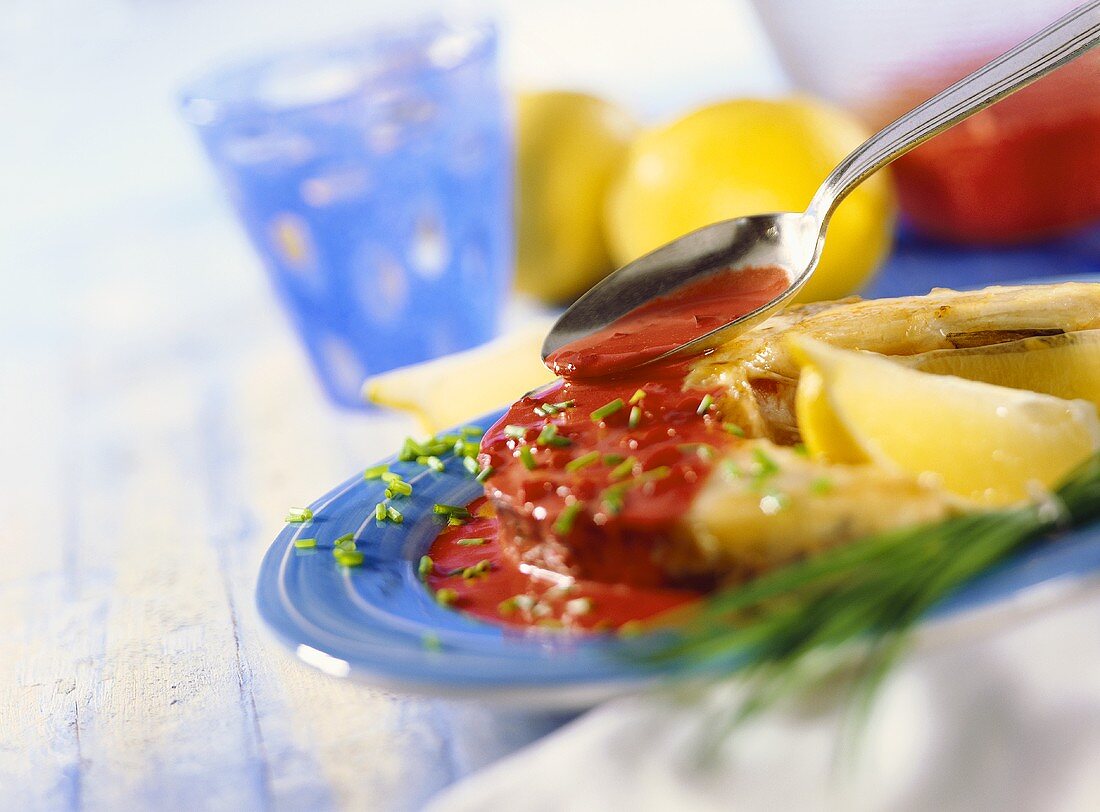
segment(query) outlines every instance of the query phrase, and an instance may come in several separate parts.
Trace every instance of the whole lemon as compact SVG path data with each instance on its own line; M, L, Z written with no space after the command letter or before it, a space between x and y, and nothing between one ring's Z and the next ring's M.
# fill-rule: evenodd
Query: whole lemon
M607 199L606 227L614 261L621 265L689 231L720 220L760 213L805 210L817 188L834 166L869 135L857 120L837 108L805 97L780 100L737 99L702 108L666 126L650 130L636 139ZM860 289L870 278L890 249L896 209L891 181L882 171L862 183L834 212L819 267L797 299L803 302L839 298Z
M626 112L606 101L578 92L554 91L521 94L517 100L516 167L516 288L547 302L564 302L584 292L614 268L603 228L604 201L609 186L638 127Z

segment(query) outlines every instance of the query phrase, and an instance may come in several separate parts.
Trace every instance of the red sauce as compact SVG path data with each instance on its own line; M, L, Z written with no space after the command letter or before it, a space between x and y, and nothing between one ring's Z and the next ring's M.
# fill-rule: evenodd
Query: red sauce
M486 499L481 497L468 507L476 517L465 525L445 529L433 544L430 553L434 562L434 572L427 580L432 590L453 589L457 596L454 606L468 614L498 623L520 627L543 626L597 631L618 628L630 621L642 620L696 600L699 594L690 590L666 588L642 588L596 581L563 579L555 573L523 568L503 548L498 536L499 524ZM467 570L487 561L489 566L476 576ZM482 540L476 544L462 544L471 540Z
M893 164L902 209L914 225L926 234L951 241L1005 244L1051 236L1100 219L1100 54L1087 55L937 136ZM971 66L962 66L951 73L921 83L870 115L873 121L884 122L968 72Z
M658 297L629 312L595 334L561 347L547 358L547 364L554 372L565 377L603 377L653 360L773 300L790 286L787 273L776 267L758 267L732 273L717 273L689 283L662 297Z
M444 530L429 550L435 566L428 585L456 591L455 608L495 622L522 625L551 624L586 629L615 628L628 621L644 619L698 598L710 584L670 583L666 567L680 520L708 475L719 449L740 440L721 416L719 390L685 389L683 383L689 361L676 359L618 372L623 362L645 356L651 358L709 329L712 320L724 323L769 301L786 287L787 277L779 268L763 268L737 277L749 287L731 292L728 279L720 275L681 289L659 304L641 308L587 342L567 346L555 355L556 369L567 377L517 401L482 438L480 462L494 471L486 483L486 497L469 506L475 517L464 525ZM601 371L601 376L576 377L580 369Z

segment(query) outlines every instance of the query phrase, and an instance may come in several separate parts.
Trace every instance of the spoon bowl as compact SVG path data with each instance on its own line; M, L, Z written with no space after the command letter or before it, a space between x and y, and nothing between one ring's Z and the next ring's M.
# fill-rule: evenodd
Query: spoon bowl
M568 344L583 340L652 300L669 295L689 283L720 273L731 286L737 286L739 272L762 267L778 267L787 274L788 287L782 294L762 306L719 327L702 333L688 343L646 361L651 363L675 354L691 354L701 352L758 323L790 300L810 277L817 265L823 241L821 223L810 214L785 212L736 218L707 225L654 250L609 275L574 302L557 321L541 348L543 360Z
M764 214L728 220L705 226L661 247L615 271L577 300L558 320L543 343L542 357L552 368L573 375L614 373L675 355L701 352L751 327L788 302L816 270L831 214L842 200L867 177L916 146L1088 51L1100 41L1100 0L1091 0L884 127L851 153L824 180L804 213ZM749 271L777 267L786 277L787 285L768 290L768 296L714 316L715 304L726 308L726 297L716 302L714 282L735 292L739 283L750 279ZM655 335L646 352L637 351L649 325L661 323L672 340L662 341ZM602 352L616 342L622 347L626 321L633 337L628 352ZM712 302L706 318L693 318L691 307L707 298ZM679 292L695 288L696 300L676 303ZM570 360L566 365L554 360L565 353ZM695 285L709 280L712 284L704 289ZM674 321L676 331L666 329ZM739 300L729 297L730 306Z

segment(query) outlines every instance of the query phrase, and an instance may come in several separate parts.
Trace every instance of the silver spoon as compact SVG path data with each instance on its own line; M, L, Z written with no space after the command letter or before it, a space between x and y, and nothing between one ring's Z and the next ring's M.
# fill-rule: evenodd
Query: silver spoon
M1038 33L957 82L883 128L845 158L821 184L805 213L778 213L749 216L713 223L677 239L611 273L570 306L553 326L542 347L542 360L563 346L586 339L629 312L690 282L715 273L730 274L730 285L737 285L737 272L761 266L777 266L787 273L790 286L771 301L714 329L701 329L697 337L645 363L663 359L670 355L698 353L752 327L788 302L810 277L817 266L831 214L837 206L861 181L914 147L1086 52L1100 41L1100 0L1083 4ZM615 369L625 369L632 365L626 361Z

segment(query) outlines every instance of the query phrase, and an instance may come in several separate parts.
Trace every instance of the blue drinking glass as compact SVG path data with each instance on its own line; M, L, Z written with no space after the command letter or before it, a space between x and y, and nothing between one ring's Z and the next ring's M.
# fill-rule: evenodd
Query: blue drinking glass
M191 85L183 92L182 109L199 136L306 347L325 390L336 403L360 407L360 386L368 375L474 346L494 337L511 276L511 161L509 137L497 67L497 38L491 25L429 22L399 31L368 32L354 39L287 54L216 73Z

